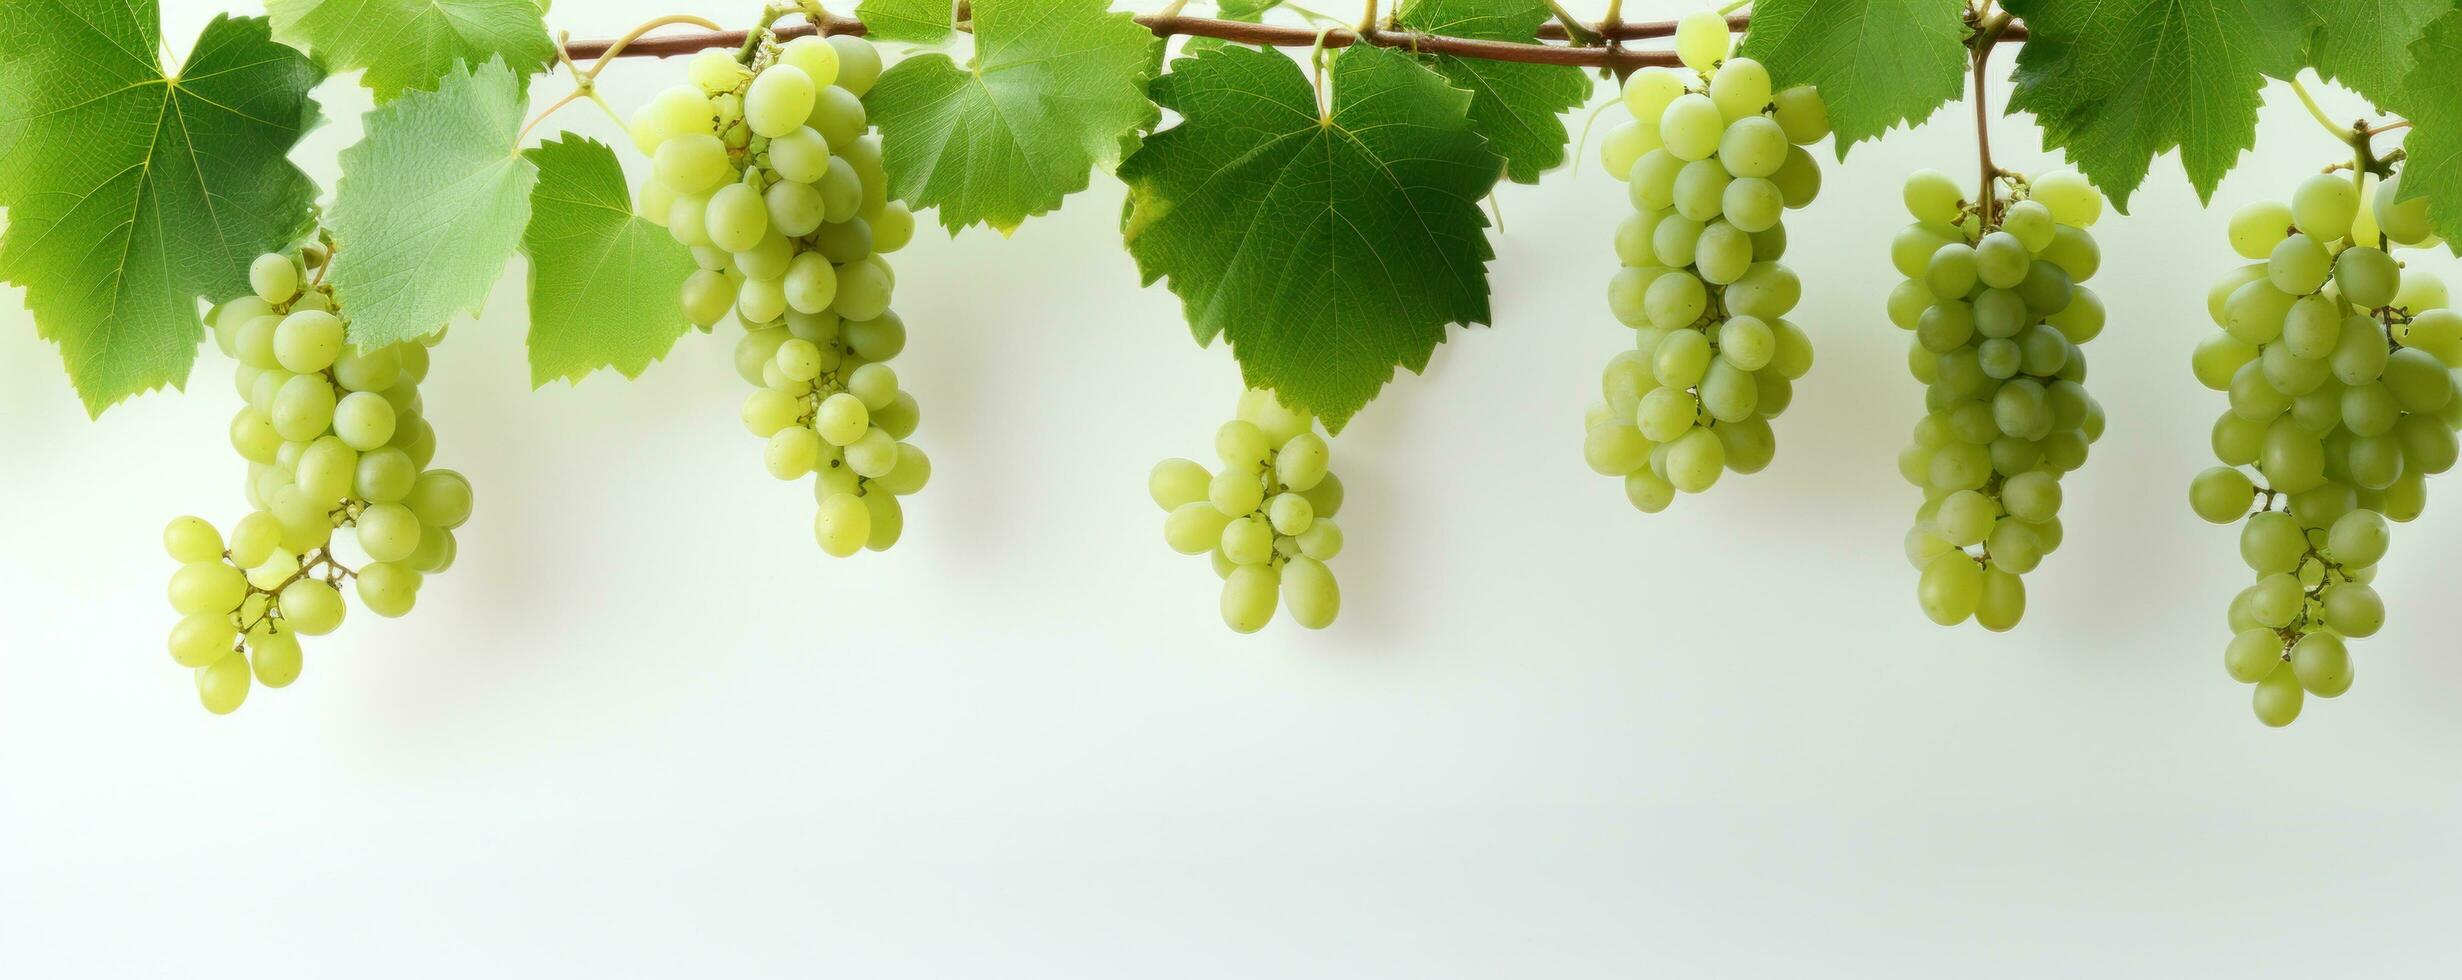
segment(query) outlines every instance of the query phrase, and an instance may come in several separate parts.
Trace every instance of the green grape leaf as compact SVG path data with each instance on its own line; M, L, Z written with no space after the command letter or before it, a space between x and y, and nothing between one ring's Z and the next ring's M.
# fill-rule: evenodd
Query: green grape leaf
M22 286L39 334L58 345L70 378L90 416L132 395L186 382L203 330L196 298L226 299L248 291L247 268L257 255L292 244L311 224L317 188L285 155L319 119L310 92L323 75L306 56L272 41L265 19L218 17L204 28L180 71L167 74L156 52L163 46L155 0L109 4L0 3L0 203L9 213L0 241L0 277Z
M2433 227L2457 254L2462 254L2462 101L2453 96L2455 79L2462 78L2462 8L2435 19L2409 49L2414 65L2408 77L2409 90L2422 94L2411 108L2412 127L2404 142L2406 161L2401 171L2399 199L2430 198L2430 216Z
M866 36L875 41L902 41L927 44L940 42L953 34L954 4L949 0L862 0L854 12L866 28Z
M1396 365L1422 371L1449 324L1486 323L1491 315L1485 264L1493 256L1478 203L1499 181L1503 162L1480 140L1469 116L1470 96L1401 52L1355 44L1332 56L1330 112L1320 109L1312 86L1296 62L1279 52L1233 46L1182 58L1151 86L1157 102L1181 115L1181 124L1155 134L1119 170L1130 191L1122 232L1146 284L1167 277L1200 344L1227 335L1249 385L1275 387L1286 401L1314 412L1336 431L1392 377Z
M569 133L523 153L539 173L521 246L529 261L529 359L534 387L559 378L575 382L596 369L610 367L633 378L666 353L689 326L680 307L681 287L697 267L691 252L660 227L636 215L621 165L608 145Z
M942 53L908 58L884 73L865 101L880 130L893 194L915 208L937 207L940 223L952 233L981 222L1007 234L1026 218L1056 209L1065 196L1088 187L1093 167L1112 168L1135 144L1137 131L1157 118L1143 90L1159 40L1127 14L1108 12L1105 0L976 0L972 8L975 54L964 68Z
M2254 145L2259 95L2266 76L2287 77L2299 68L2318 15L2301 0L2115 0L2089 4L2066 0L2006 0L2004 7L2023 18L2031 34L2019 54L2009 109L2036 115L2046 149L2057 147L2125 213L2129 194L2141 185L2154 157L2177 147L2187 174L2202 200L2209 200L2223 175Z
M1752 11L1751 28L1741 47L1741 55L1762 62L1779 89L1807 83L1816 86L1826 104L1840 160L1856 142L1876 139L1898 125L1918 126L1943 104L1961 98L1969 62L1964 0L1758 0Z
M441 330L456 313L476 313L519 240L528 215L537 166L516 151L525 104L515 74L500 61L492 60L474 71L461 66L446 74L434 91L413 91L366 114L364 139L340 152L341 173L328 226L338 246L330 279L354 344L366 349L417 339Z
M381 104L409 90L431 88L460 62L479 65L494 57L502 58L526 87L527 78L554 60L554 48L543 19L543 5L533 0L266 0L277 39L309 51L332 71L363 69L362 82Z
M1437 55L1425 59L1437 72L1473 94L1469 114L1474 126L1506 161L1508 176L1516 182L1535 183L1541 173L1563 162L1569 136L1560 115L1589 100L1591 79L1578 68ZM1399 11L1400 27L1425 33L1498 41L1536 42L1538 28L1552 16L1544 0L1414 0Z
M2414 64L2408 47L2421 36L2428 23L2455 7L2455 0L2311 0L2322 19L2313 40L2310 56L2320 77L2343 84L2387 112L2409 113L2411 103L2408 76Z

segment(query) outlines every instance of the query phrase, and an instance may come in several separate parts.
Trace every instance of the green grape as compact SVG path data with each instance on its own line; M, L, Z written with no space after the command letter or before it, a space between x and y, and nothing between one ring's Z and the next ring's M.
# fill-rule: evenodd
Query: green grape
M270 253L256 257L250 265L248 276L251 288L256 296L265 304L278 305L288 303L298 295L301 279L297 264L288 256Z
M1731 41L1729 27L1723 16L1711 10L1697 10L1682 17L1677 22L1674 45L1680 61L1687 67L1706 75L1711 74L1729 56Z
M717 136L703 133L688 133L678 135L659 144L653 157L657 179L680 196L679 202L710 192L722 182L729 167L726 148ZM675 216L670 214L670 229L674 229Z
M1671 102L1660 121L1662 145L1665 151L1680 160L1691 162L1706 161L1716 153L1725 128L1725 122L1716 105L1706 94L1685 94Z
M1338 614L1340 603L1338 584L1330 570L1319 559L1303 555L1289 560L1282 568L1280 587L1282 604L1289 610L1294 621L1307 629L1322 629L1331 624Z
M2305 178L2295 189L2290 206L2293 226L2315 239L2328 242L2349 237L2359 208L2359 188L2350 178L2333 173L2317 173Z
M1738 121L1759 116L1771 103L1773 95L1770 72L1756 60L1745 57L1727 58L1711 76L1708 93L1726 119Z
M345 615L345 607L339 594L331 585L312 579L301 579L281 588L277 602L284 620L302 635L319 636L329 634L339 627Z
M389 562L377 562L361 567L355 583L356 591L363 606L376 615L388 618L396 618L408 614L414 606L422 575L406 565Z
M285 688L297 679L303 666L302 649L294 633L260 629L249 633L247 659L256 682L270 688ZM363 569L361 581L364 595L366 573Z
M1962 552L1953 550L1934 559L1923 568L1918 588L1919 601L1924 613L1937 624L1945 626L1957 625L1974 616L1982 600L1984 574L1981 565Z
M824 552L834 557L846 557L863 548L871 532L870 511L858 496L838 492L821 501L814 523L815 536Z
M328 312L317 310L301 310L291 314L280 321L271 339L276 360L284 369L297 374L310 374L323 371L333 363L343 348L345 329L340 319Z
M800 129L811 113L818 94L815 79L793 64L777 63L760 72L752 81L743 99L744 120L756 135L775 139Z
M246 658L236 653L229 653L212 663L197 668L195 677L201 703L209 712L219 715L226 715L236 710L246 699L250 684L250 668Z
M202 667L228 655L237 636L229 612L200 613L184 616L172 629L169 639L169 650L174 661L184 667Z
M2424 196L2401 201L2401 173L2385 178L2379 185L2373 200L2373 214L2386 238L2397 244L2419 247L2429 247L2436 243L2429 215L2430 201Z
M2203 470L2190 484L2190 499L2192 510L2201 518L2211 523L2231 523L2246 515L2254 498L2255 488L2249 479L2234 467L2218 466Z
M1280 576L1276 568L1266 564L1249 564L1234 569L1225 581L1221 595L1221 611L1225 623L1236 632L1251 633L1258 631L1271 620L1275 609Z
M1977 623L1994 632L2005 632L2015 627L2022 617L2025 606L2024 585L2019 575L1994 566L1983 572L1974 618Z
M2321 594L2322 609L2326 627L2349 638L2365 638L2374 634L2383 626L2385 615L2382 599L2374 588L2364 583L2348 582L2326 588Z
M2376 564L2386 553L2390 540L2390 528L2382 516L2372 511L2354 510L2334 521L2327 535L2326 551L2337 560L2350 567L2363 567Z
M283 439L293 442L307 442L324 433L331 424L336 403L334 391L329 382L320 375L294 375L283 382L273 399L269 415L274 429Z
M164 528L163 537L166 552L175 560L183 564L219 561L224 551L221 535L211 524L199 517L185 516L173 520Z
M1830 134L1831 128L1825 103L1813 85L1797 85L1777 92L1774 96L1774 117L1793 144L1808 144L1816 142Z
M712 193L706 206L707 229L712 244L728 251L741 253L757 247L769 229L767 204L761 194L747 184L733 183L719 188Z
M355 391L339 400L334 409L333 430L340 440L353 450L368 451L383 447L392 439L396 425L396 413L392 405L380 395L364 391Z
M2291 235L2293 226L2292 210L2287 204L2271 201L2262 201L2249 204L2234 212L2229 220L2228 233L2231 246L2240 257L2256 260L2268 260L2276 248Z
M2385 252L2369 246L2355 246L2345 250L2335 259L2333 278L2345 301L2362 309L2374 309L2391 304L2399 290L2402 274L2398 264Z
M2092 225L2100 218L2103 207L2102 197L2083 176L2071 171L2058 171L2038 177L2031 185L2033 200L2040 202L2050 210L2054 219L2062 225L2081 229Z
M404 505L424 523L440 528L455 529L467 522L474 508L474 495L469 483L461 474L453 470L437 469L421 473L404 500Z
M2293 296L2300 296L2315 292L2323 286L2332 270L2332 260L2326 246L2317 238L2304 234L2294 234L2285 238L2273 248L2268 258L2268 278L2276 289Z
M831 35L826 40L837 54L838 73L835 85L841 90L858 97L867 93L881 73L882 62L877 50L870 42L852 35Z
M1671 68L1654 67L1641 69L1625 80L1620 98L1634 119L1646 123L1654 122L1662 115L1669 104L1686 92L1686 86L1681 76Z
M1782 125L1769 117L1756 114L1737 115L1721 136L1716 161L1726 172L1738 178L1768 178L1776 174L1787 161L1792 146ZM1714 82L1712 89L1713 100L1717 97L1718 89Z
M1954 179L1936 170L1921 170L1909 175L1904 187L1904 202L1909 211L1918 221L1946 225L1957 218L1964 203L1963 194Z

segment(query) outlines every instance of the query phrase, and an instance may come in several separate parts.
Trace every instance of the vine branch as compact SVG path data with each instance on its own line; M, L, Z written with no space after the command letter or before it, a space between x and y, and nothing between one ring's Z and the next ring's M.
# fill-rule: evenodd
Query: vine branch
M1582 43L1580 32L1602 41L1646 40L1673 36L1675 21L1626 22L1613 18L1584 26L1577 20L1550 22L1539 27L1539 43L1511 42L1428 34L1406 30L1377 30L1365 38L1355 29L1323 31L1322 46L1338 48L1362 42L1432 54L1509 62L1623 70L1681 64L1672 52L1628 49L1614 44ZM1137 16L1137 22L1160 37L1193 36L1266 46L1307 48L1319 44L1319 32L1315 28L1234 21L1164 12ZM575 42L568 49L574 58L675 56L710 48L742 48L752 32L737 30L679 34L633 40L627 44L590 40ZM864 24L852 17L824 12L803 22L773 27L773 35L782 40L808 35L865 34ZM2019 41L2025 37L2024 27L2010 23L2000 37ZM1731 30L1741 31L1750 24L1748 13L1728 17ZM956 29L964 30L972 26L961 16Z

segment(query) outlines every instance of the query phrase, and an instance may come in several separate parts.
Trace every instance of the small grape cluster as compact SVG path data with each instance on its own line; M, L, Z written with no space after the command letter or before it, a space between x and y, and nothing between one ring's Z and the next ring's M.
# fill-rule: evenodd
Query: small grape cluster
M1343 548L1342 531L1333 519L1343 500L1343 484L1330 470L1330 448L1311 415L1288 408L1269 390L1249 389L1240 397L1235 418L1218 429L1215 448L1224 468L1212 472L1193 460L1175 457L1158 463L1149 476L1149 494L1168 513L1163 526L1167 545L1184 555L1211 554L1215 570L1223 580L1220 609L1227 625L1241 633L1254 633L1272 620L1278 598L1301 626L1317 630L1332 624L1341 602L1337 581L1325 563Z
M747 330L734 351L738 373L757 388L742 405L741 420L754 435L766 439L765 466L779 480L815 477L815 535L824 552L838 557L891 547L902 534L904 516L898 497L919 491L930 476L930 460L906 440L919 424L919 408L887 363L906 346L906 326L889 307L896 276L883 257L911 240L915 220L906 206L889 200L880 140L870 134L861 98L882 70L878 52L861 38L840 35L760 44L749 66L726 52L706 51L688 63L688 82L657 95L631 122L632 136L656 166L641 195L643 213L691 248L701 268L685 283L681 301L687 320L706 329L733 311Z
M1925 495L1905 540L1906 557L1919 569L1918 598L1925 615L1945 627L1973 619L1993 632L2015 628L2026 607L2023 577L2063 543L2061 476L2081 467L2105 427L2104 411L2083 386L2088 371L2082 348L2103 331L2106 311L2096 294L2082 284L2099 270L2100 250L2087 230L2101 215L2103 199L2083 177L2062 171L2029 182L2004 173L2011 193L1970 204L1953 177L1925 169L1908 177L1903 201L1916 220L1891 243L1892 263L1905 278L1888 297L1888 314L1894 325L1912 332L1909 369L1926 386L1925 413L1899 458L1899 472Z
M2445 285L2423 271L2406 274L2391 247L2432 245L2425 199L2397 203L2398 177L2374 185L2359 177L2327 171L2303 180L2290 200L2253 203L2233 214L2228 233L2235 252L2255 261L2222 276L2208 293L2209 313L2221 330L2199 342L2191 369L2205 387L2228 393L2229 407L2212 429L2212 448L2221 463L2190 481L2190 507L2217 525L2242 521L2239 552L2257 578L2229 604L2225 671L2253 688L2253 711L2265 725L2286 726L2299 715L2307 695L2334 698L2351 688L2355 670L2345 641L2376 634L2386 614L2373 580L2389 545L2390 521L2407 522L2425 510L2425 477L2452 469L2461 453L2462 403L2452 369L2462 365L2462 315L2448 308Z
M278 689L294 681L303 667L299 636L322 636L338 629L347 610L339 586L352 579L362 605L381 616L398 617L410 611L426 576L447 570L458 553L453 531L467 521L474 505L470 484L455 470L429 468L437 446L417 387L429 370L429 346L442 337L366 350L348 345L346 325L320 275L331 251L314 243L297 259L280 253L260 256L249 270L254 292L217 305L207 316L217 347L237 359L236 387L247 403L232 420L229 439L250 465L244 494L254 510L231 526L228 537L202 517L178 517L164 529L165 548L181 564L169 582L169 601L181 616L168 641L175 663L194 669L198 693L207 710L223 715L239 708L256 682ZM365 559L354 571L333 555L335 531L347 527Z
M1778 260L1787 248L1782 212L1810 204L1821 186L1819 165L1803 147L1828 135L1825 105L1811 86L1773 93L1768 70L1750 58L1730 58L1726 22L1710 13L1688 18L1679 31L1679 52L1700 85L1675 68L1648 68L1629 79L1621 97L1634 118L1611 132L1602 148L1606 168L1629 185L1634 210L1615 231L1615 248L1622 266L1608 283L1609 306L1620 323L1634 330L1634 346L1614 356L1603 373L1603 396L1587 414L1584 456L1596 473L1622 478L1628 500L1642 512L1657 513L1678 493L1706 491L1728 470L1749 475L1766 467L1777 449L1770 424L1793 400L1792 383L1810 370L1814 355L1807 333L1785 317L1801 299L1800 280Z

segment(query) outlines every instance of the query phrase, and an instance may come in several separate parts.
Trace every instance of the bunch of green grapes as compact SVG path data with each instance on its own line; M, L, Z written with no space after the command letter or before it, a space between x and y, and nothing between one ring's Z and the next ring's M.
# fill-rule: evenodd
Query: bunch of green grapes
M659 94L631 122L636 143L656 164L640 195L644 213L692 249L702 268L686 282L681 300L688 320L706 329L733 311L746 330L734 353L739 374L756 387L741 407L742 422L766 445L765 467L780 480L815 477L816 540L833 557L891 547L901 535L904 515L897 497L920 491L930 475L930 460L906 440L919 424L919 408L887 363L906 346L906 326L889 307L895 276L884 256L909 242L915 221L907 207L889 200L881 149L860 99L881 73L878 51L860 37L836 36L763 44L749 67L723 51L705 51L688 64L688 82Z
M2022 578L2063 543L2061 475L2080 468L2105 427L2104 411L2083 386L2088 368L2081 348L2103 331L2104 305L2083 283L2099 268L2099 248L2087 230L2101 215L2103 200L2087 181L2071 172L2052 173L2030 183L2007 174L2010 191L1984 204L1970 203L1953 177L1925 169L1908 177L1904 202L1916 220L1892 242L1892 261L1905 278L1888 298L1890 320L1913 333L1908 367L1927 387L1923 417L1899 458L1900 473L1924 494L1906 541L1906 555L1919 571L1918 602L1928 617L1945 627L1973 619L1991 631L2011 630L2024 615L2025 593Z
M1587 412L1584 455L1596 473L1622 478L1628 501L1650 514L1668 507L1677 492L1698 493L1711 487L1725 471L1756 473L1771 461L1777 448L1769 420L1784 412L1815 356L1806 332L1785 318L1801 298L1800 280L1779 261L1787 245L1782 213L1809 205L1819 190L1822 174L1804 147L1829 133L1824 104L1809 85L1772 93L1769 72L1750 58L1729 58L1727 25L1713 14L1688 17L1677 43L1690 72L1658 67L1633 75L1622 94L1634 119L1611 132L1602 150L1607 170L1628 182L1635 213L1622 220L1614 239L1622 266L1608 283L1608 304L1619 322L1633 329L1634 346L1611 359L1603 374L1603 400Z
M1343 547L1342 531L1333 519L1343 500L1343 485L1330 469L1330 448L1311 415L1285 407L1270 390L1250 389L1240 397L1235 418L1218 429L1215 448L1224 468L1212 472L1193 460L1175 457L1158 463L1149 476L1149 495L1168 513L1163 526L1168 546L1184 555L1211 554L1215 570L1224 581L1220 612L1234 631L1252 634L1272 619L1278 598L1300 625L1313 630L1330 626L1339 611L1340 595L1336 579L1326 565Z
M2390 524L2415 519L2425 507L2425 478L2456 465L2462 406L2452 370L2462 363L2462 315L2448 308L2444 284L2423 272L2405 273L2390 248L2432 244L2425 199L2396 204L2397 179L2371 189L2365 180L2331 172L2310 176L2297 187L2289 204L2259 201L2233 214L2228 231L2233 249L2254 262L2222 276L2207 294L2210 314L2221 330L2200 342L2191 365L2200 383L2229 395L2229 407L2212 428L2212 446L2221 464L2199 473L2190 484L2191 509L2210 523L2242 522L2239 552L2257 578L2229 604L2225 670L2254 689L2253 711L2268 726L2286 726L2300 714L2306 695L2333 698L2350 689L2355 673L2345 640L2371 636L2384 624L2384 606L2372 583L2389 543Z
M299 636L322 636L339 628L347 609L339 587L352 579L361 604L379 616L398 617L412 609L425 576L448 569L457 553L453 532L472 514L472 488L459 472L430 468L437 445L417 388L429 370L429 340L365 350L348 345L345 319L320 277L329 250L311 244L300 260L280 253L260 256L249 270L254 293L220 304L207 315L217 347L237 360L236 387L247 403L231 421L230 442L250 464L244 490L252 511L224 532L197 516L178 517L164 529L165 548L180 565L169 583L169 600L181 617L168 642L174 662L193 669L199 696L208 711L224 715L240 707L255 682L279 689L295 680L303 666ZM346 528L362 560L353 569L334 554L336 531Z

